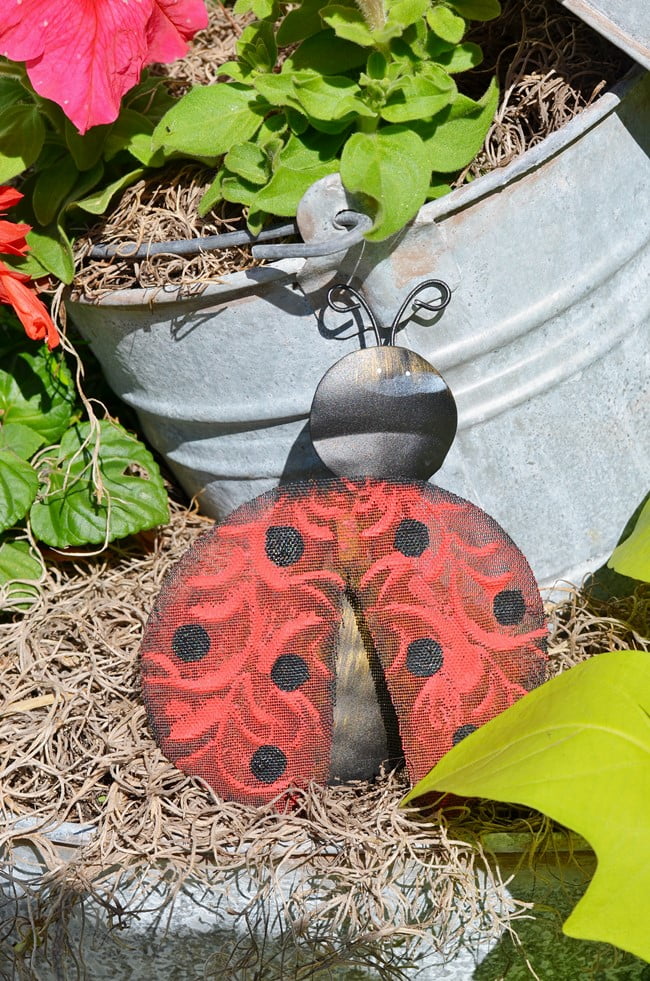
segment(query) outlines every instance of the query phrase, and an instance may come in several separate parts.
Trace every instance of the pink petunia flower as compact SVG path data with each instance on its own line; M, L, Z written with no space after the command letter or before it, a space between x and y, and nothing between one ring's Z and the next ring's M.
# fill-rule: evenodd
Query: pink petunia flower
M82 133L94 125L112 122L118 117L122 96L138 82L142 69L153 62L174 60L186 54L188 40L199 30L207 26L207 11L202 0L42 0L2 0L0 12L0 53L12 60L25 62L30 81L38 94L59 104L67 116Z

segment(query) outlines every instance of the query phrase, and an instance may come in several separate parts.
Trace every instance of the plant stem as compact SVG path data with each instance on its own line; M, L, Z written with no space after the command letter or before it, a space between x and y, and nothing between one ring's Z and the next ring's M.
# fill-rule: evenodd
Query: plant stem
M378 30L385 26L386 20L386 15L383 0L356 0L357 5L362 13L365 20L371 30Z

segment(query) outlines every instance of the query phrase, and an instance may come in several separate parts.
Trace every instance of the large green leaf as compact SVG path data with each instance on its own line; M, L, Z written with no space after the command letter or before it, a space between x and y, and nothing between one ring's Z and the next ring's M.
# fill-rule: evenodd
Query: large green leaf
M53 443L61 436L69 424L75 400L74 383L62 357L48 352L43 344L32 351L24 349L25 341L20 337L20 347L16 344L13 333L8 333L5 328L0 331L0 415L4 425L16 423L34 430L44 442Z
M324 26L320 15L323 4L322 0L302 0L298 7L289 11L279 26L276 37L279 45L290 45L303 40L321 31Z
M390 122L399 123L428 118L440 112L455 98L457 91L455 83L442 69L436 68L436 77L415 76L417 77L406 76L394 86L386 103L381 110L382 117Z
M23 461L29 461L34 454L45 442L42 436L33 429L21 423L0 423L0 450L8 450L14 453Z
M236 83L219 83L209 86L198 86L190 90L162 119L154 131L151 144L155 148L163 147L166 152L175 152L202 157L217 157L229 151L234 145L251 139L261 124L264 116L264 108L256 107L257 93Z
M72 162L59 160L52 166L41 170L36 177L32 199L32 207L40 225L47 226L54 222L61 207L77 181L79 172Z
M99 442L95 439L89 423L79 424L65 433L50 470L45 473L46 484L41 499L32 506L30 516L32 530L37 538L49 545L61 547L104 543L168 521L167 495L158 467L149 451L121 427L107 421L99 423ZM95 455L102 488L100 492L93 463Z
M497 83L493 80L485 94L478 102L461 95L435 119L429 125L429 138L425 133L427 124L418 130L425 141L429 154L429 163L433 171L443 173L453 173L470 163L482 146L498 105L499 91Z
M405 803L434 790L534 807L586 838L598 856L598 868L588 889L563 927L568 936L611 943L650 961L650 721L650 652L623 651L599 655L542 685L454 747L404 799Z
M608 566L621 575L644 582L650 582L650 495L642 508L631 532L614 550L608 562Z
M275 215L289 217L295 215L299 201L310 186L318 180L337 171L339 164L335 161L329 161L305 168L295 169L281 165L266 186L259 190L253 201L253 207Z
M426 199L431 175L427 152L424 144L417 134L402 126L389 126L376 133L354 133L347 142L341 156L341 178L347 190L363 196L375 214L375 224L367 236L370 240L381 240L400 230L417 212Z
M35 161L41 152L45 136L45 126L35 105L16 103L3 108L0 112L0 185L19 175Z
M33 229L27 234L26 239L34 256L45 268L63 282L67 284L71 283L74 276L74 258L70 241L60 225L53 223L42 229Z
M17 454L10 450L0 448L0 532L10 528L27 513L36 495L38 488L38 478L36 473L29 463L21 459Z

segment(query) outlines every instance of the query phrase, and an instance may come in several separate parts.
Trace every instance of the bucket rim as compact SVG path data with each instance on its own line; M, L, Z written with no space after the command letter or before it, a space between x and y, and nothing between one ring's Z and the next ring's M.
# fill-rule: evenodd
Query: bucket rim
M598 99L554 133L549 135L508 164L478 178L470 184L457 188L443 197L422 206L411 223L415 226L437 223L500 191L538 169L568 148L617 110L625 97L648 73L635 64L627 73ZM73 299L68 293L65 303L73 309L88 307L114 308L163 306L169 304L194 302L204 308L206 301L216 304L257 291L262 292L276 285L294 281L307 259L281 259L275 262L228 274L200 285L115 289L97 298L91 299L83 295Z

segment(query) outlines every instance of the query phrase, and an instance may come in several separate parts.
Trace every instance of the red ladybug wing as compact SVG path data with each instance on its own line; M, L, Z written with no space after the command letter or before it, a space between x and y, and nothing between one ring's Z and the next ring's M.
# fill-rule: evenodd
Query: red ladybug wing
M141 653L143 693L153 731L165 755L185 772L205 779L221 796L257 804L273 798L289 786L328 779L332 722L331 689L342 580L332 569L336 541L326 519L310 516L308 495L277 490L243 506L189 550L165 585L146 630Z
M412 781L421 778L451 746L514 702L546 677L545 643L546 631L542 602L532 573L524 556L495 521L475 505L429 484L384 483L380 490L388 520L370 523L361 534L377 558L359 578L358 596L384 670L388 690L397 714L403 749Z

